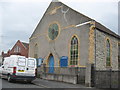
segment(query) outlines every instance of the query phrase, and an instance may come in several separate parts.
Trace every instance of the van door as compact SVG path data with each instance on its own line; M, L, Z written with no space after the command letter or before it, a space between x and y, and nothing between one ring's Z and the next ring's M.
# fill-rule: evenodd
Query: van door
M26 71L27 75L31 76L35 76L36 64L36 59L30 58L28 58L27 61L27 66Z
M16 70L16 75L23 75L24 77L26 70L26 66L27 62L26 64L26 58L24 57L18 57L18 60L16 69L17 71Z
M2 74L6 77L9 71L8 72L9 63L10 61L8 57L6 59L5 57L3 64L4 66Z

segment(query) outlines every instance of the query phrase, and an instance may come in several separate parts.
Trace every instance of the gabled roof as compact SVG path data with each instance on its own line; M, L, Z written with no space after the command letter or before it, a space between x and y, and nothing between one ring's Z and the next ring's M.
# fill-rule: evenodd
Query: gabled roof
M109 29L103 25L93 19L92 19L88 17L83 14L82 14L68 6L57 0L58 2L66 6L79 14L87 18L92 21L95 21L95 27L99 30L106 33L111 35L119 39L120 39L120 36ZM48 7L44 14L42 18L43 18L48 9L51 5L53 3L55 3L54 0L53 0ZM37 28L40 23L42 20L43 19L41 19L36 28ZM30 38L32 37L36 29L35 29Z
M21 42L19 39L12 48L11 50L15 47L18 42L22 44L25 49L28 49L29 48L29 44L24 42Z

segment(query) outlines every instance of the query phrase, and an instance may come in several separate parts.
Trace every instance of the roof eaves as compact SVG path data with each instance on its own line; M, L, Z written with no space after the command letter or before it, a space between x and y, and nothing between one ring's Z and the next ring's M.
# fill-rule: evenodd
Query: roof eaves
M96 21L95 22L95 27L99 30L111 35L119 39L120 39L120 36L106 27L105 26L101 24Z

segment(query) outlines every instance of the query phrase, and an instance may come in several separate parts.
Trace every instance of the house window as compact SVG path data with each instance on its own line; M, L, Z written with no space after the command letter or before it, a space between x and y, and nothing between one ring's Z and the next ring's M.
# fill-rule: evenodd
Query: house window
M71 43L70 54L70 65L78 65L78 40L76 36L75 36L71 39Z
M21 50L22 49L18 46L17 45L14 49L14 52L20 52Z
M111 66L111 62L110 53L111 55L110 46L110 42L108 38L106 41L106 66Z

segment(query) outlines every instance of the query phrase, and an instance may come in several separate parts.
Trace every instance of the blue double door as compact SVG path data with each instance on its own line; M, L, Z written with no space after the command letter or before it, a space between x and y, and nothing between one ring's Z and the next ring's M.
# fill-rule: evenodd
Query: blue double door
M54 59L53 55L50 55L49 60L49 73L54 73Z

